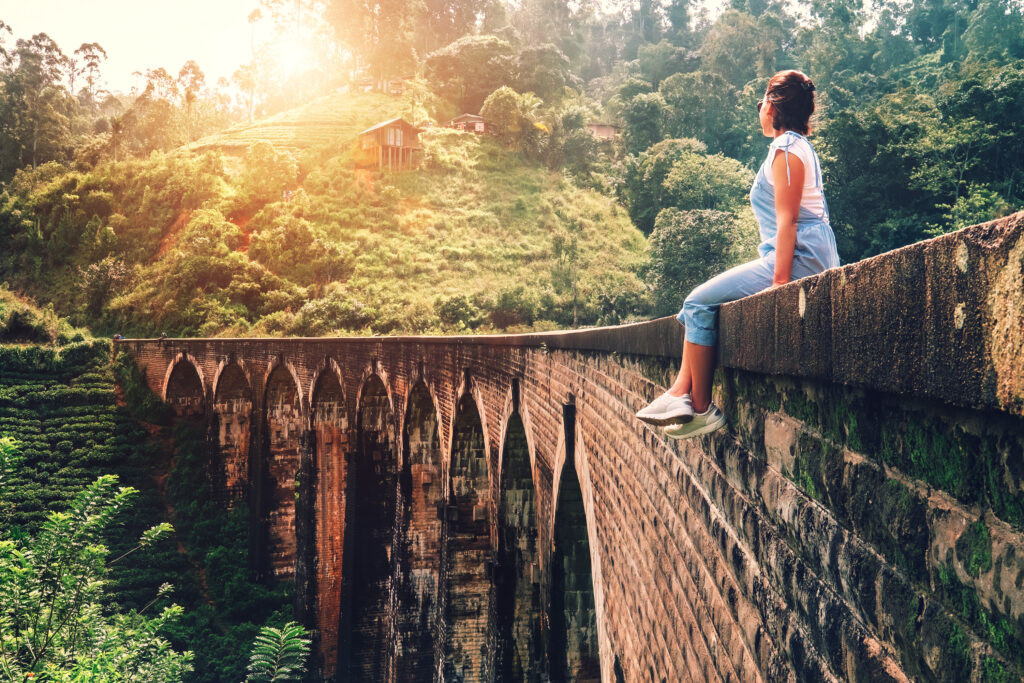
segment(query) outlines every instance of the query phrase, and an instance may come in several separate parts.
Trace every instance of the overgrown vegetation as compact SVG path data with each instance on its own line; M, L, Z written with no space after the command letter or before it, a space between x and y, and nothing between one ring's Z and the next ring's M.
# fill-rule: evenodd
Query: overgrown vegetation
M292 153L260 142L238 161L212 151L199 156L155 155L146 160L103 165L88 173L68 172L54 165L19 173L0 198L0 232L16 248L0 256L0 271L41 300L57 302L58 311L106 333L157 335L377 333L524 328L620 321L648 310L648 294L635 273L644 260L644 242L618 206L567 178L521 160L490 140L455 131L423 140L430 165L418 172L373 177L353 169L347 149L327 148L297 160ZM439 314L453 298L469 300L474 313L454 321ZM31 211L35 218L28 230L25 216Z
M191 669L191 653L174 651L164 636L165 629L182 615L181 606L167 605L155 616L145 613L172 590L169 584L164 585L142 609L111 613L104 608L109 567L138 550L146 549L171 533L170 525L162 523L144 531L133 548L110 560L105 540L138 492L130 487L117 487L116 476L106 474L81 491L73 491L74 499L66 512L50 512L36 533L7 535L6 527L0 527L0 674L5 681L17 682L38 677L42 680L110 680L167 683L179 682ZM17 468L20 459L16 441L0 438L0 473L6 474ZM0 477L0 501L6 498L9 477Z
M62 346L0 346L0 431L19 440L20 462L3 470L4 491L0 498L0 526L15 540L38 535L52 513L66 514L73 504L75 494L104 474L113 474L137 491L130 510L120 511L102 537L111 557L122 557L105 577L108 590L99 604L125 614L135 610L151 617L176 602L184 611L161 623L159 631L140 631L131 638L162 637L178 651L192 650L194 670L183 678L188 681L240 681L246 676L247 654L260 625L280 626L289 620L291 601L290 585L267 586L255 580L247 549L248 527L244 500L230 512L211 493L207 474L205 443L200 432L186 423L169 432L168 409L144 385L135 365L120 358L112 366L108 340L99 340ZM145 529L168 522L175 524L174 541L157 544L143 552L130 552ZM125 399L120 406L114 383L115 370ZM132 633L144 623L138 620L121 624ZM171 592L160 587L173 584Z
M0 254L0 276L74 323L107 333L201 335L468 332L612 323L674 310L689 288L716 271L753 256L757 235L745 196L765 148L752 107L777 68L802 67L817 83L819 110L814 124L841 257L847 262L1010 212L1023 204L1021 99L1024 86L1024 9L1004 0L891 4L736 2L716 17L701 3L569 6L559 0L533 0L515 5L449 0L428 7L397 1L382 18L347 0L331 0L315 7L263 0L276 41L301 25L309 32L311 63L287 80L265 45L236 78L247 110L275 115L225 129L244 102L225 100L219 120L198 66L187 64L176 77L160 69L145 71L146 88L132 102L100 97L94 86L104 58L97 46L84 46L69 59L44 34L0 50L0 71L6 81L0 111L41 122L37 128L9 127L0 143L12 149L0 174L0 237L12 247ZM396 174L359 168L351 151L362 128L400 114L423 129L420 169ZM463 111L483 113L490 134L481 136L433 126ZM341 53L358 54L364 65L338 90L336 58ZM599 122L619 126L620 138L601 141L587 127ZM391 37L380 45L349 24L356 18ZM7 324L28 341L39 335L10 315ZM301 106L281 112L289 90ZM107 127L88 134L84 122L94 119Z

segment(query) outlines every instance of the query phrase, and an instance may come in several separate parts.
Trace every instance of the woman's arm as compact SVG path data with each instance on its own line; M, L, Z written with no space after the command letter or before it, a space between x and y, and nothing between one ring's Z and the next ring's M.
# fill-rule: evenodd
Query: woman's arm
M803 190L805 169L801 160L793 153L788 153L788 175L786 153L782 150L776 150L776 155L772 163L777 228L775 269L773 279L773 287L790 282L796 239L798 214Z

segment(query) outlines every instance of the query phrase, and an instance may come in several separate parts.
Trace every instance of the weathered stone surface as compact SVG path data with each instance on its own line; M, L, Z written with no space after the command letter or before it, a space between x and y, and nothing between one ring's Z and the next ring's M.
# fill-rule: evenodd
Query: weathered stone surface
M723 307L720 378L716 398L730 416L730 430L689 442L673 443L632 415L670 381L683 333L675 319L587 331L460 338L129 340L117 344L143 368L150 386L184 415L208 417L226 498L248 488L266 545L258 546L280 577L295 572L325 675L370 680L487 680L601 677L603 681L762 680L975 680L1024 674L1024 383L1021 305L1024 216L1016 215L787 285ZM294 485L303 454L310 454L312 486ZM307 557L301 539L308 510L315 540Z
M993 408L1024 416L1024 247L1024 212L909 246L722 306L720 356L723 365L753 371L829 380L838 383L920 397L973 408ZM802 289L804 315L800 317Z

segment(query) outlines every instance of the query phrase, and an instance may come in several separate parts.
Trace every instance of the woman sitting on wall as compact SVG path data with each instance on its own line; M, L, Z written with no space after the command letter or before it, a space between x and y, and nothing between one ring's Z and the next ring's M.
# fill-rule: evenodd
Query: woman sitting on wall
M810 118L814 110L814 84L804 73L790 70L777 73L770 79L764 96L757 104L762 134L773 139L749 194L760 231L759 259L733 268L698 286L685 300L678 318L685 326L685 341L680 371L672 387L636 414L639 419L655 425L665 425L665 435L679 440L711 432L726 424L725 414L711 402L711 385L714 369L718 311L722 304L839 266L835 239L830 226L818 157L807 138Z

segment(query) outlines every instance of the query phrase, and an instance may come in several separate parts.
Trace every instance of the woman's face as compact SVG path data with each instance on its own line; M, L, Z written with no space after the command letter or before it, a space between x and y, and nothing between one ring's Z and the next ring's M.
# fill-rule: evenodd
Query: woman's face
M758 110L759 122L761 126L762 132L766 137L775 137L775 133L773 125L773 105L768 101L767 92L762 99Z

